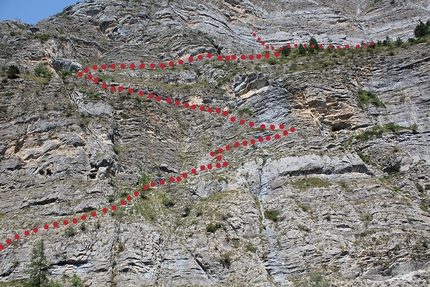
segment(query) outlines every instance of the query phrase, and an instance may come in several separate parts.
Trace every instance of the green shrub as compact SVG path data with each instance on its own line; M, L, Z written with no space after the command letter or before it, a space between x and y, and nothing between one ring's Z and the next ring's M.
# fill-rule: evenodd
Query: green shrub
M65 230L65 235L68 237L72 237L77 234L73 227L70 224Z
M298 48L298 52L300 56L301 55L303 56L307 54L307 52L303 45L301 43Z
M362 151L357 151L357 155L360 157L363 162L368 163L369 161L367 156L365 155L364 154Z
M272 58L268 58L270 59L267 59L267 63L270 65L276 65L278 63L277 59Z
M83 287L84 285L84 284L81 278L75 274L73 274L71 282L72 283L72 287Z
M175 204L174 200L171 198L167 197L163 197L162 202L162 203L164 206L170 208L168 207L173 207Z
M399 125L392 122L389 123L384 126L384 127L386 131L396 132L400 130L405 129L405 127Z
M415 183L415 185L418 191L420 192L424 192L424 187L417 183Z
M419 39L423 37L428 34L429 34L429 26L428 26L421 21L420 22L417 26L416 26L414 30L414 34L417 39ZM428 20L427 22L429 22Z
M7 74L7 78L12 79L14 79L19 78L19 74L20 72L18 67L14 65L12 65L8 67L6 74Z
M43 63L39 63L34 70L34 74L37 76L46 78L50 78L52 76L51 72L47 69Z
M51 35L45 34L34 34L32 35L34 39L38 39L41 40L42 43L46 42L47 40L51 38Z
M246 250L252 252L252 253L256 253L257 249L250 243L249 243L245 246L246 248Z
M64 70L64 69L60 71L60 76L63 80L64 79L71 74L71 72L67 70Z
M370 103L378 107L386 107L382 101L381 101L377 95L371 92L364 90L359 90L358 93L358 97L360 104L368 104Z
M310 53L314 53L314 51L318 51L319 49L319 45L317 41L314 37L311 37L309 43L309 51ZM312 48L312 46L313 45L316 47Z
M206 231L210 233L214 233L223 226L221 225L223 224L217 223L209 223L206 227Z
M221 254L221 258L220 260L223 266L227 268L230 268L232 259L231 258L231 252L226 252L228 253Z
M287 57L290 55L291 51L292 50L286 47L288 46L284 46L281 52L281 55L286 58Z
M245 114L251 116L253 115L252 109L251 111L249 108L244 108L246 109L242 109L238 111L239 115L243 115Z
M371 130L366 130L362 133L355 136L355 138L360 140L362 141L366 141L373 137L381 137L383 132L383 128L379 125L375 125Z
M402 39L399 37L398 36L395 42L395 45L398 47L402 45L403 43Z
M44 251L44 240L40 240L32 250L30 262L27 266L27 271L29 275L29 280L23 285L28 287L39 286L45 286L48 282L47 273L49 269L49 265L47 264L47 260Z
M273 221L273 222L277 222L279 221L279 217L280 213L278 210L265 210L264 212L264 216L265 218Z

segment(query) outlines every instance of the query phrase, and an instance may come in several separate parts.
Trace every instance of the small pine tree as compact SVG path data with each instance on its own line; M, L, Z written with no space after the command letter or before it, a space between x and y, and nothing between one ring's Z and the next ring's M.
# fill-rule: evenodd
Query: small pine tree
M30 264L27 266L30 277L28 282L23 285L26 287L39 287L44 285L48 283L47 275L46 275L49 268L49 264L48 266L47 263L46 257L44 253L44 242L42 239L32 250L31 258L30 260Z
M18 67L14 65L10 65L12 66L9 66L7 71L6 74L7 72L7 77L10 79L15 79L19 77L18 75L20 72Z
M306 50L302 44L300 44L298 48L299 50L299 55L306 55Z
M319 50L319 45L317 41L314 37L311 37L309 43L309 50L312 54L314 51L315 50L319 51L317 50ZM314 45L314 48L312 48L312 45Z
M72 279L72 287L83 287L84 285L84 284L81 278L75 274L73 274Z
M429 27L421 21L420 22L417 26L416 26L414 30L414 34L417 39L419 39L429 33Z
M398 47L402 45L403 43L402 39L399 37L398 36L395 42L395 45Z
M290 55L291 51L291 49L286 46L284 46L281 52L281 55L284 57L288 57Z

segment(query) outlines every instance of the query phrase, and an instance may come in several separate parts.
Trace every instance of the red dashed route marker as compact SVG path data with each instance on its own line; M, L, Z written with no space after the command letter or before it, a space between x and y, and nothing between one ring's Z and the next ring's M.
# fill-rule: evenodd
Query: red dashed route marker
M82 214L79 218L73 218L71 222L76 225L81 221L85 221L98 216L97 211L92 211L90 214L90 219L86 214ZM62 224L56 221L51 224L44 224L43 228L46 232L51 228L59 228L62 226L67 226L70 222L66 219L62 221ZM181 175L176 177L177 178L172 177L168 180L172 183L176 182L179 183L184 179L188 179L188 173L182 173ZM23 231L23 234L26 238L32 234L36 234L40 231L38 227L33 227L32 231L28 230ZM100 210L103 214L107 214L109 211L113 211L117 210L118 206L113 204L110 208L105 207ZM127 195L124 200L123 198L119 204L124 207L127 203L132 202L133 198L131 195ZM10 238L5 239L5 245L0 243L0 251L5 250L6 246L11 245L14 241ZM154 182L150 183L151 188L155 188L157 185L161 186L165 184L165 180L160 179L158 184ZM201 171L213 169L213 165L209 163L208 165L201 165L200 168ZM216 168L228 167L228 162L224 161L222 164L216 163ZM15 241L23 239L20 234L15 234L13 237ZM133 197L137 197L141 194L137 191L133 191ZM194 167L191 171L191 174L196 175L197 171ZM145 185L141 188L149 191L149 186Z
M216 152L210 152L210 157L216 157L216 164L201 165L198 170L202 171L224 168L228 167L228 162L225 161L221 163L223 151L229 151L233 148L227 144L224 149L220 148ZM220 55L216 58L220 61L240 60L244 61L248 59L252 61L255 59L260 60L264 57L266 59L270 57L270 53L265 53L263 57L260 53L255 55L251 54L247 56L243 54L238 58L235 54L230 56L222 56ZM186 109L198 110L202 112L215 113L227 117L229 112L218 108L199 106L186 102L182 105ZM141 98L145 95L144 91L130 87L116 86L102 83L101 88L120 93L125 91L129 94L137 93ZM254 144L272 140L271 136L267 134L266 138L260 137L257 139L243 140L242 143L236 142L232 145L236 148L243 147ZM85 67L83 71L79 71L76 75L80 78L87 74L86 79L98 85L100 81L90 73L90 68ZM54 222L50 225L45 223L42 228L47 232L51 227L55 229L60 227L70 225L69 220L63 220L62 225L58 222ZM165 102L168 104L174 103L177 107L181 106L180 100L173 100L169 98L164 99L159 95L155 97L157 102ZM270 130L275 131L276 128L282 131L282 135L287 136L288 132L283 124L278 125L270 124ZM168 178L170 183L179 182L189 177L187 173L184 173L180 176ZM80 216L81 222L98 216L97 211L92 211L89 218L85 213ZM33 234L37 234L40 230L35 226L31 231L27 230L23 231L24 238ZM107 214L108 212L117 210L117 205L113 205L108 208L104 207L100 210L102 214ZM162 63L157 64L152 63L148 65L150 69L155 69L158 67L161 69L167 68L166 64ZM238 120L233 115L230 119L231 123L237 123L244 126L247 122L243 119ZM128 202L132 202L133 197L130 195L120 201L120 206L126 206ZM146 191L157 186L156 182L152 181L147 185L143 185L142 189ZM6 245L0 244L0 251L5 249L5 246L12 244L12 239L6 238ZM21 234L15 234L13 237L15 241L22 240ZM70 221L75 225L79 223L79 218L74 218ZM163 179L160 179L157 185L162 186L167 182ZM124 62L119 64L120 69L126 69L127 65ZM113 70L117 69L117 64L113 63L108 67ZM197 168L192 168L190 174L197 175ZM169 61L167 65L170 67L175 67L174 61ZM136 68L135 64L131 62L128 66L132 70ZM138 68L143 69L148 66L141 62ZM104 71L108 68L107 64L102 64L100 67ZM99 67L98 65L93 65L91 70L98 71ZM187 60L191 64L195 59L191 55ZM273 137L278 141L281 137L277 132ZM200 54L196 57L199 61L203 60L204 56ZM141 194L137 191L133 191L133 196L137 197ZM214 56L210 53L205 55L209 60ZM184 61L181 59L176 63L179 65L184 65ZM255 126L255 122L248 122L250 128ZM275 47L267 45L266 49L275 50ZM260 124L260 129L265 130L266 124ZM273 55L278 58L281 54L277 51ZM147 97L154 100L154 95L150 93ZM295 128L291 127L289 132L294 132ZM344 48L350 48L347 44ZM261 42L263 46L266 42ZM255 32L252 36L256 37ZM262 40L258 37L258 41ZM296 48L299 46L294 44Z

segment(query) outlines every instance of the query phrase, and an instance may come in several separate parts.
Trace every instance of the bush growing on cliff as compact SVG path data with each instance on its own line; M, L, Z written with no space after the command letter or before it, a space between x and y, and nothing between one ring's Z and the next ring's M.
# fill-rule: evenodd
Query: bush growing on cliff
M414 31L414 34L417 39L419 39L425 36L426 35L430 34L430 18L427 22L427 24L424 24L421 20L420 23L415 27Z

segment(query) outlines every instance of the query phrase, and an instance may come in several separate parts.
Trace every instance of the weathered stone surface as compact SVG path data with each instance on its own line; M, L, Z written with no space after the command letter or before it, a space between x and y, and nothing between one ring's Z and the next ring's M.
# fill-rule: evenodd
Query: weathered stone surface
M250 35L254 31L271 46L308 41L311 35L324 44L351 44L400 36L406 42L420 18L428 20L427 1L283 1L160 1L156 2L99 0L69 6L59 15L48 18L33 26L17 21L0 22L0 66L18 65L24 76L0 84L0 243L6 247L0 254L0 281L8 282L28 278L26 268L33 246L45 237L45 251L50 269L50 277L70 286L70 277L75 273L85 280L85 286L306 286L319 275L333 286L428 286L430 282L429 260L430 160L429 51L428 42L389 49L330 52L321 51L313 55L266 60L217 61L217 55L261 54L267 50ZM105 90L91 82L73 75L60 79L57 75L45 84L25 75L42 62L52 71L89 69L101 82L145 91L144 97ZM92 69L93 64L166 63L173 60L176 66L163 69ZM241 146L222 153L223 161L230 163L227 168L199 171L200 166L218 162L208 154L237 141ZM360 102L357 95L360 88L377 94L386 107L378 107ZM230 117L183 108L184 102L227 110ZM144 192L140 186L166 179L165 186ZM51 223L78 218L78 224L53 228ZM23 231L40 227L41 232L24 238ZM115 205L119 210L103 215L101 208ZM19 233L22 238L9 246L4 241ZM181 107L164 102L167 97L180 101ZM198 60L197 55L213 53L213 59ZM149 92L162 98L161 102L148 99ZM177 177L186 172L189 176L177 183ZM198 169L196 176L189 173L193 167ZM285 137L280 124L290 133ZM50 224L49 230L42 230L45 223ZM381 134L372 130L380 125ZM95 219L89 214L97 210Z

